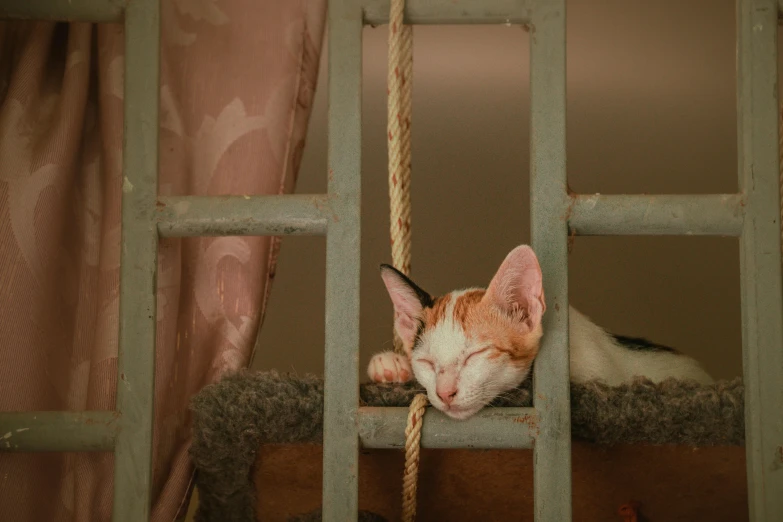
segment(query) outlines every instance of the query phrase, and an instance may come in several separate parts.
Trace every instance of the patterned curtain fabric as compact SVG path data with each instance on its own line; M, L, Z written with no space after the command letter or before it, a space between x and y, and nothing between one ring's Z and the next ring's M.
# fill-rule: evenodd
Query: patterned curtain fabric
M114 409L117 365L124 54L123 26L76 23L0 22L0 411ZM326 9L326 0L162 0L162 58L160 195L278 194L292 191L302 153L317 74ZM157 376L152 521L170 521L184 515L193 472L188 456L190 437L188 403L193 394L228 371L248 365L273 276L278 242L270 238L226 238L162 239L158 269ZM0 452L0 521L110 521L113 487L113 454L16 454Z

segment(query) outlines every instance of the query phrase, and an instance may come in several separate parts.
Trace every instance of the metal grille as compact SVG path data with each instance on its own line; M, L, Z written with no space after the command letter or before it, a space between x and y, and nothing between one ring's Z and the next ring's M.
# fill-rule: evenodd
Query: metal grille
M542 265L548 305L543 344L535 366L535 407L485 411L466 422L451 422L436 411L427 412L422 441L424 447L534 448L535 455L535 521L567 522L571 520L571 456L568 341L567 235L720 235L740 237L747 460L750 520L755 521L783 520L783 310L778 187L777 19L780 0L737 0L737 60L739 184L738 194L645 196L639 195L593 196L568 194L566 179L566 91L565 0L407 0L406 20L414 24L529 24L531 28L531 196L532 242ZM116 412L13 412L0 414L0 432L16 431L11 451L115 451L114 522L149 519L153 417L156 261L158 236L327 234L323 519L328 522L356 520L358 504L358 447L402 448L406 408L358 408L362 27L388 22L389 0L333 0L329 6L329 127L328 194L313 196L197 197L157 197L159 49L159 0L21 0L5 0L0 8L0 18L106 22L124 21L126 38L124 177L118 397Z

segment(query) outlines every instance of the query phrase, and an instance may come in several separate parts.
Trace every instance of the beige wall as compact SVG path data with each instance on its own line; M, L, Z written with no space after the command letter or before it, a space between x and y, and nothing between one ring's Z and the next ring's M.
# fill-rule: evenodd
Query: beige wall
M571 188L580 193L703 193L736 191L734 0L666 1L644 2L571 0L568 4L568 168ZM529 82L528 34L518 27L417 27L415 31L413 140L413 278L434 294L469 285L485 285L508 250L529 240L528 195ZM572 304L614 332L647 337L696 356L715 377L724 378L741 374L738 257L738 241L724 238L577 238L570 260ZM391 346L391 307L378 274L378 264L389 261L385 120L386 28L365 30L364 59L364 102L361 363L363 369L372 353ZM323 369L324 238L286 238L253 368L322 373ZM326 63L325 59L297 192L324 193L326 185Z

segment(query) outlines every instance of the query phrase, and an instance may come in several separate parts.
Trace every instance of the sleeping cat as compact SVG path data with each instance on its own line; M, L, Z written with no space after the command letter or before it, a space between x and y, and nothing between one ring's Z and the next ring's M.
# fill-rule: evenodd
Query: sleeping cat
M392 266L382 264L381 275L394 306L396 331L402 341L407 357L390 351L375 355L369 364L368 375L375 382L407 382L414 377L426 390L430 403L450 417L459 420L471 417L500 394L516 387L524 381L538 352L542 333L542 317L546 309L540 265L532 249L524 244L510 251L486 290L476 289L457 290L435 299ZM642 376L656 382L669 378L692 379L705 384L713 381L696 361L669 348L650 343L645 340L612 335L571 307L569 315L571 381L578 382L600 380L611 386L632 380L636 376Z

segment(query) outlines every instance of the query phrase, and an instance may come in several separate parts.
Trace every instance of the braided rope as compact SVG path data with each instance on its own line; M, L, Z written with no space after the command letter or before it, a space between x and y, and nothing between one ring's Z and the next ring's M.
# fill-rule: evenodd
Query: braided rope
M411 403L405 432L406 438L405 448L406 454L403 481L403 493L402 522L414 522L416 511L417 481L420 456L420 442L423 419L427 404L427 398L425 394L417 394Z
M411 137L412 77L412 26L403 24L403 16L405 0L392 0L390 8L388 70L388 106L387 111L389 192L390 200L390 228L392 259L393 265L405 275L409 275L411 267L411 214L410 191L411 165ZM394 350L399 353L404 353L401 341L394 332Z
M388 148L389 193L390 201L390 234L393 265L405 275L410 275L411 265L411 204L410 200L411 154L412 72L412 26L404 24L403 17L405 0L391 0L389 23L388 88L387 127L389 143ZM406 429L406 456L403 480L402 522L414 522L416 510L416 500L422 420L427 404L426 394L417 394L410 405ZM396 352L404 354L402 342L394 331L394 346Z

